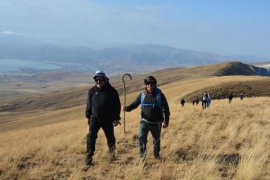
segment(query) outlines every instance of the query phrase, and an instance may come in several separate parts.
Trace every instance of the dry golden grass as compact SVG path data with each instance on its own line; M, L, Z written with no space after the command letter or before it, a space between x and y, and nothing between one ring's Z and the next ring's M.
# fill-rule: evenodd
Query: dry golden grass
M55 118L61 119L65 121L38 127L26 126L29 128L4 132L0 133L0 179L50 179L54 178L59 179L140 179L144 178L153 179L270 179L270 173L270 97L247 98L242 101L236 99L230 104L225 100L217 100L213 101L210 108L203 110L200 105L194 107L190 103L181 108L177 99L182 96L196 89L226 82L243 79L249 80L256 77L222 77L218 78L198 79L178 82L161 87L168 99L171 111L170 128L162 129L161 148L162 160L155 160L152 154L153 148L151 135L149 138L147 160L141 163L138 153L138 143L139 109L126 114L126 122L127 134L123 134L123 125L116 128L117 148L115 161L110 162L107 152L106 139L101 129L97 140L96 153L94 157L94 166L84 171L85 145L88 128L83 112L85 106L81 106L67 110L47 112L43 115L35 117L37 121L53 120ZM128 103L134 99L137 93L128 94Z

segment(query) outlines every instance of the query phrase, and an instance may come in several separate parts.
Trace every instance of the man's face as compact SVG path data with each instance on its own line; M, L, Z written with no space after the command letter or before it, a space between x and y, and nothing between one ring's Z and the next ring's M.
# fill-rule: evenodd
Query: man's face
M97 76L95 79L96 85L99 89L103 88L105 84L105 79L102 77Z
M152 92L155 90L156 84L152 82L147 82L146 85L147 91Z

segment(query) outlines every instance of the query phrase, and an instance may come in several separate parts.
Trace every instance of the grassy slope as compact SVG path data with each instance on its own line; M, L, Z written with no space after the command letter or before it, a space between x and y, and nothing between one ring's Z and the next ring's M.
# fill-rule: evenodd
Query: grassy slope
M9 98L1 99L0 112L20 112L45 110L60 109L82 105L85 103L88 88L89 85L84 83L91 81L86 74L71 72L52 72L42 74L36 77L31 77L33 81L40 81L43 79L48 80L48 82L35 84L27 83L12 82L8 84L0 84L0 96L8 97ZM194 67L190 68L177 68L165 69L151 73L158 79L159 85L166 85L177 81L177 82L186 80L190 81L191 79L239 74L246 75L254 75L254 72L250 69L248 65L237 62L223 62L225 63L220 63ZM138 91L143 88L142 79L147 75L135 75L133 80L128 82L126 88L128 93ZM123 91L121 78L118 74L114 76L110 77L114 86L121 95ZM269 78L266 77L262 83L269 83ZM246 78L242 79L238 77L239 81L246 81ZM265 89L270 92L270 86ZM250 78L256 80L259 78ZM207 84L211 84L211 82L206 82ZM72 90L68 88L73 87ZM11 94L15 95L10 97Z
M144 177L154 179L192 179L196 178L205 179L233 178L240 179L265 179L270 178L270 156L269 152L270 144L270 120L269 97L247 98L242 101L235 99L230 106L226 100L214 100L209 109L202 110L200 105L193 107L190 103L183 108L179 106L177 98L203 87L212 86L226 82L242 80L252 80L260 77L216 77L212 78L197 79L175 82L161 87L168 99L171 110L171 119L170 128L162 130L161 151L162 161L154 160L152 154L152 147L151 136L149 136L148 153L146 163L139 162L137 142L139 109L127 114L127 133L124 137L122 126L116 128L117 146L117 160L110 163L108 159L106 141L103 132L100 132L97 141L97 149L94 159L95 166L87 171L83 171L86 135L88 130L83 114L84 106L80 106L65 110L48 111L45 116L43 112L22 115L18 115L22 121L30 121L24 126L28 129L14 130L0 133L0 178L20 178L24 179L39 178L66 178L79 179L83 178L90 179L117 179L121 178L130 179L140 179ZM134 99L137 93L128 94L128 103ZM45 124L49 121L59 122L42 126L40 124ZM15 125L11 122L10 126Z
M0 110L7 109L7 112L0 112L0 132L3 131L20 127L38 126L43 124L67 120L69 118L60 118L63 117L72 116L73 107L78 108L81 106L85 106L88 88L86 87L82 87L64 91L60 91L47 94L35 95L28 97L28 96L19 98L6 102L1 102L9 104L6 106L2 106ZM162 85L167 88L169 95L167 98L173 102L178 103L180 98L193 92L199 89L203 91L208 90L208 87L223 87L224 84L232 82L240 82L264 80L265 79L270 80L266 77L252 76L229 76L225 77L217 77L185 79L173 80L168 84ZM128 92L137 92L129 95L133 100L137 95L138 89L140 90L144 88L141 82L141 79L136 78L135 80L129 81L127 86ZM116 82L112 85L118 89L119 94L122 94L122 82ZM167 74L163 74L164 76L160 81L165 81ZM80 113L83 114L84 107L82 107ZM50 118L42 118L45 114ZM71 110L70 110L65 107L71 107Z

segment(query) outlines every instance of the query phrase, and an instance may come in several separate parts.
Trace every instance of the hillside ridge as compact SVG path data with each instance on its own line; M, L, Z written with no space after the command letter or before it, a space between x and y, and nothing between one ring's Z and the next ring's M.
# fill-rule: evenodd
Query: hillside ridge
M91 86L86 86L80 87L81 86L66 90L58 90L53 92L33 95L26 95L21 97L11 98L7 100L3 100L3 102L0 106L0 112L11 111L9 112L18 111L24 111L42 109L56 109L67 108L71 107L85 104L88 90ZM160 70L152 73L158 80L158 86L165 86L170 84L174 82L198 78L217 76L243 75L248 76L258 76L259 74L257 67L250 65L244 64L240 62L223 62L225 63L220 63L203 66L199 66L190 68L172 68ZM143 75L136 75L133 80L128 82L126 88L128 93L135 92L143 90L144 86L142 82L143 78L148 75L147 74ZM123 91L123 86L122 81L114 78L112 84L117 90L121 96ZM260 84L256 84L256 82L251 81L247 83L247 87L249 83L262 87L270 81L267 79L263 79ZM260 96L269 95L258 90L253 92L250 96ZM226 97L227 91L221 91L224 93L216 98ZM267 92L268 85L263 88ZM39 78L41 76L36 76Z

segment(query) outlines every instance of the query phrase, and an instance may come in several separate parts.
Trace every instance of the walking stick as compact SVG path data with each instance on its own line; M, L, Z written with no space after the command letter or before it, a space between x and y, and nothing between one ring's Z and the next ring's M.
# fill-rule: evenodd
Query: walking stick
M124 106L126 106L126 92L125 81L124 77L125 79L125 76L129 76L130 80L132 80L132 78L130 74L124 74L122 77L122 79L124 87ZM124 113L124 133L126 133L125 122L125 110Z

